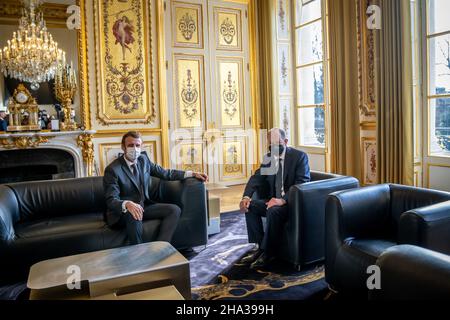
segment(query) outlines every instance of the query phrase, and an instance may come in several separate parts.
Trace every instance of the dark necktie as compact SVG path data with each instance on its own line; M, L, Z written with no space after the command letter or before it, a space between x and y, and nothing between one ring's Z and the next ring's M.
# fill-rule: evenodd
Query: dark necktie
M132 172L136 182L139 187L140 195L140 205L143 206L143 196L144 198L143 190L143 186L140 179L139 172L137 164L132 164L131 166Z
M282 196L283 175L282 168L282 160L280 156L278 164L278 170L276 175L275 184L275 197L279 200Z

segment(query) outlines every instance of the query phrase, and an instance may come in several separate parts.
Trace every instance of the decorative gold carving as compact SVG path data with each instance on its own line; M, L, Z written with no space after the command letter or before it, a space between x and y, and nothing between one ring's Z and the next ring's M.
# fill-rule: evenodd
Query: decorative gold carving
M72 106L72 102L77 89L77 85L74 72L69 66L59 66L55 78L55 83L54 87L55 93L56 98L61 102L64 115L64 122L61 123L61 129L64 131L73 131L77 129L77 125L74 121L72 115L74 112Z
M229 116L231 121L233 119L237 111L238 111L236 103L238 99L238 91L236 85L236 80L233 80L233 76L231 71L229 71L227 80L224 83L224 88L222 94L223 100L225 104L226 108L225 106L224 112Z
M198 87L196 81L192 77L192 73L189 68L186 73L186 77L183 81L181 94L181 98L183 102L183 112L188 120L192 121L198 113L198 109L196 108L196 104L198 100L199 96Z
M202 111L204 95L203 84L203 56L197 56L175 55L175 69L176 73L174 76L175 86L177 94L177 98L176 100L178 112L179 127L186 128L201 127L202 123Z
M241 50L242 48L241 41L242 37L241 30L241 12L240 10L221 8L215 7L216 27L217 49L228 50Z
M375 138L371 137L363 137L361 140L363 155L362 153L363 184L368 185L375 184L377 180L377 143Z
M203 38L202 15L202 5L200 4L187 3L172 1L172 7L173 21L173 26L174 46L179 47L184 47L203 48Z
M35 136L19 136L21 137L16 137L0 138L0 146L5 149L22 149L33 148L37 147L41 144L43 143L47 143L49 141L49 137Z
M67 4L43 3L41 7L47 27L56 28L67 28L66 23L67 19L69 15L66 11L68 6ZM23 5L21 1L13 0L2 0L0 3L0 24L17 24L18 20L21 16Z
M38 123L38 105L36 101L31 94L21 82L14 92L13 96L9 98L7 106L9 111L9 124L7 128L8 131L40 131L40 127Z
M376 1L366 0L356 1L357 5L358 22L357 27L358 57L359 92L360 110L362 116L375 120L376 112L376 67L375 63L376 49L374 30L368 30L366 24L366 11L368 6L376 3Z
M237 60L231 58L226 60L219 59L219 76L220 86L219 91L221 95L220 103L222 118L222 126L237 126L241 125L241 117L243 110L242 96L241 92L243 92L242 84L242 59Z
M96 0L94 4L96 19L97 40L100 48L97 59L97 66L99 77L98 85L99 105L97 118L103 125L140 123L149 124L153 122L156 117L153 80L153 62L151 32L151 1L139 0L120 1ZM150 55L147 54L148 40L150 38Z
M184 16L179 20L178 27L179 30L186 41L190 41L192 38L194 33L197 29L196 24L192 16L191 17L187 11Z
M179 155L179 165L180 169L187 171L188 170L200 172L204 171L203 170L203 143L194 143L192 144L184 144L179 146L178 157Z
M241 178L245 177L245 168L244 164L245 164L244 158L243 141L227 141L223 143L223 179L231 178L232 179Z
M78 136L77 141L78 146L81 148L82 152L83 159L86 164L86 170L87 176L91 176L93 175L94 163L94 144L92 140L94 135L85 133Z
M89 99L88 67L87 54L86 15L86 3L85 5L86 0L77 0L77 3L80 7L80 14L81 28L77 31L78 39L78 68L80 91L79 89L80 97L80 110L81 122L82 126L86 129L91 129L91 117Z
M223 39L227 45L231 45L233 42L234 38L236 35L236 28L232 21L231 22L230 18L226 18L222 23L220 27L220 33L223 38Z

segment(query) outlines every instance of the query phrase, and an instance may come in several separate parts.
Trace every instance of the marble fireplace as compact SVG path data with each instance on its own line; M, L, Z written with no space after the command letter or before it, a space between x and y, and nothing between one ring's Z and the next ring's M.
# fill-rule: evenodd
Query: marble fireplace
M94 154L92 138L95 131L80 131L44 132L33 132L11 133L0 134L0 184L24 181L49 180L85 177L94 175Z

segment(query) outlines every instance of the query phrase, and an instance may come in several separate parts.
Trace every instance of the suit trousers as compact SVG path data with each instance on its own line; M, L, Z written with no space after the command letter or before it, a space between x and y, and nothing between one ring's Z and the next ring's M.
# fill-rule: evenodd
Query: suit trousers
M161 221L158 234L156 241L160 241L171 242L172 238L177 226L181 213L181 209L177 205L161 203L154 204L151 204L144 207L143 220L141 221L135 220L132 215L128 212L123 215L120 223L126 225L127 234L130 245L133 245L143 243L142 235L143 233L143 221L156 219Z
M281 238L281 232L283 232L283 228L288 218L288 206L286 205L279 207L272 207L268 210L264 200L252 200L247 213L246 214L246 221L249 243L255 243L259 244L261 249L269 256L275 256L279 247L279 240ZM266 224L265 229L263 224L262 217L266 217Z

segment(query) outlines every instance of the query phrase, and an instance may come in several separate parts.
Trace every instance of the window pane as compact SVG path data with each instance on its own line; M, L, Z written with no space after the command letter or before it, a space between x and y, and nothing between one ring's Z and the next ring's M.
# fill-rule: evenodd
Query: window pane
M443 32L450 31L450 21L449 17L450 7L450 0L428 0L429 27L430 34Z
M298 111L299 126L300 132L300 144L304 146L325 146L325 112L323 107L315 107L311 108L299 108Z
M311 105L324 104L324 88L323 65L321 64L311 66L297 69L297 97L298 105L302 106L307 105Z
M429 81L430 95L441 94L450 94L450 35L445 35L430 39L429 52L429 77L430 77Z
M296 30L297 57L297 65L303 65L323 60L322 31L322 22L321 20L311 24L300 28Z
M321 0L296 0L296 26L301 25L319 18L321 17Z
M450 155L450 98L442 98L438 99L432 99L430 102L430 148L432 153L437 153L441 154L444 153Z

